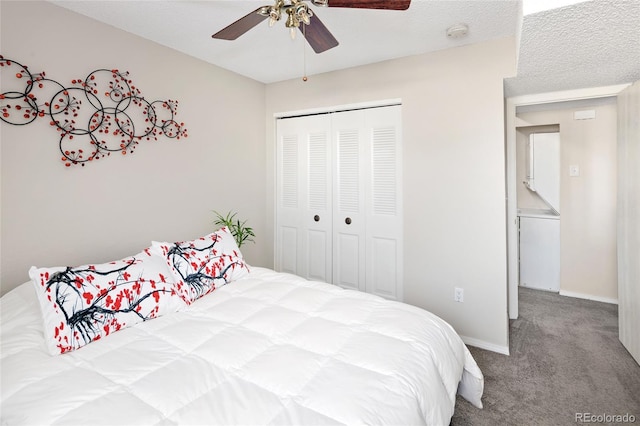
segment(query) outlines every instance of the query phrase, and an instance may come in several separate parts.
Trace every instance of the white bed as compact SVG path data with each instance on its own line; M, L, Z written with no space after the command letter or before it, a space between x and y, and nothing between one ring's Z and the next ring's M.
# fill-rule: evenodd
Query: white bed
M204 296L184 309L127 328L63 355L51 355L44 340L42 315L33 283L26 283L1 297L1 424L6 425L74 424L85 425L191 425L322 424L449 425L457 392L480 408L484 376L454 329L431 313L412 306L262 268L252 267L250 273Z

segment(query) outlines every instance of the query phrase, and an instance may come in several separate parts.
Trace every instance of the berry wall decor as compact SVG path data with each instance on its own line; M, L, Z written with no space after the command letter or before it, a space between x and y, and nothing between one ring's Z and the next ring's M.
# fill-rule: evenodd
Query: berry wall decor
M62 160L66 166L79 165L108 156L114 151L124 155L133 151L141 140L156 140L161 136L178 139L188 137L183 123L176 122L178 101L172 100L148 102L128 77L129 73L117 70L97 69L84 78L71 80L71 85L65 85L46 77L45 72L33 73L24 65L0 55L0 80L2 84L0 95L0 118L3 122L14 125L27 125L39 119L48 119L50 125L59 132L59 147Z

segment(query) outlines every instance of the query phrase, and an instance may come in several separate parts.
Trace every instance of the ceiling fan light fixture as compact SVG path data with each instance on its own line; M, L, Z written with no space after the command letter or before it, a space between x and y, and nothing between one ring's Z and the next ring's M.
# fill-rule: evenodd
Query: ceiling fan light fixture
M292 9L287 9L287 12L288 16L285 25L288 28L296 28L300 25L299 21L294 13Z
M295 5L295 14L299 20L300 20L305 23L303 24L309 25L311 21L310 22L310 18L313 14L313 13L309 8L307 4L300 2Z
M292 40L294 40L296 36L296 31L300 24L300 22L297 17L293 10L289 7L286 11L288 15L287 19L285 23L285 26L290 29L290 35Z
M270 7L268 11L269 21L269 27L273 27L276 22L280 20L281 16L281 10L276 8L272 6L273 7Z

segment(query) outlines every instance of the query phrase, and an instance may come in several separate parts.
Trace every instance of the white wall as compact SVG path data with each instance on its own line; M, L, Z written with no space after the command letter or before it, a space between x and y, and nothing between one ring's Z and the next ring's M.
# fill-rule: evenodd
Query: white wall
M505 352L508 344L506 259L504 119L503 78L515 75L515 43L512 38L389 61L310 77L306 83L299 79L268 85L266 92L268 214L267 225L273 238L275 128L273 115L283 112L388 99L401 98L403 103L404 211L404 301L427 309L445 318L468 342ZM465 288L464 303L453 302L454 287Z
M68 84L74 78L83 78L98 68L126 70L148 100L169 99L179 100L177 120L185 122L189 138L178 141L162 137L156 142L141 142L133 155L116 154L83 167L65 168L58 150L58 135L45 119L27 126L1 125L1 289L3 293L27 280L27 270L31 265L48 266L110 261L138 252L153 240L180 240L198 237L214 229L212 210L235 210L256 229L257 243L242 248L250 264L270 266L272 259L266 255L272 243L265 230L265 166L264 85L45 2L1 1L1 54L29 66L32 72L44 70L49 78Z
M519 126L559 125L561 154L560 201L561 210L560 293L608 301L617 301L616 215L616 104L611 102L603 105L583 106L576 108L564 108L560 105L556 109L518 114ZM574 111L594 110L597 118L589 120L574 120ZM569 177L569 165L579 165L580 177Z

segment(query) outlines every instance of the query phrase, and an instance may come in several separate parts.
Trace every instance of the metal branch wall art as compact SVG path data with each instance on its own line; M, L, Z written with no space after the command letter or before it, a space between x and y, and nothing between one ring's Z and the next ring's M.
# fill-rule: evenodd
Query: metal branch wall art
M188 136L184 124L176 121L178 101L170 100L148 102L128 77L129 73L116 70L99 69L92 72L84 79L73 79L69 87L45 76L45 72L31 73L26 66L12 60L6 59L0 55L0 80L2 84L0 95L0 118L3 122L14 125L26 125L46 116L60 134L59 145L62 160L67 167L79 164L83 166L88 162L108 156L113 152L132 153L141 140L157 140L159 136L178 139Z

